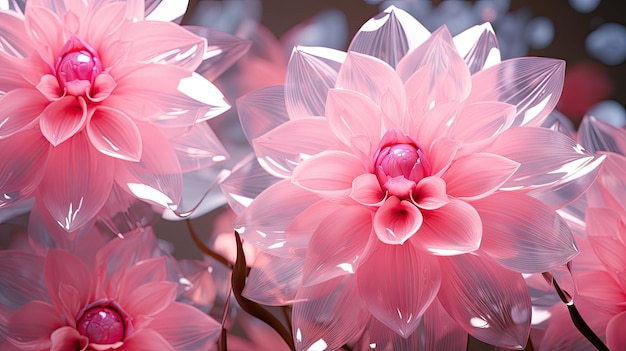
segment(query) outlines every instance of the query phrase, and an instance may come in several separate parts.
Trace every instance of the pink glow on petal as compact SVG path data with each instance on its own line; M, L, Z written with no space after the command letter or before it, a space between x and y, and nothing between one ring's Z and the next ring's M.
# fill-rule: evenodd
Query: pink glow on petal
M319 225L310 240L305 261L303 277L303 285L308 286L318 284L336 277L354 273L361 262L367 259L368 245L372 232L372 213L369 209L358 206L351 206L335 212L326 217Z
M255 302L271 306L282 306L294 303L296 298L296 294L301 286L303 273L304 259L300 257L290 258L275 256L260 252L256 257L253 266L247 279L245 287L242 295Z
M454 161L442 176L446 182L448 194L455 197L466 200L473 200L483 198L493 193L509 179L517 170L521 164L496 154L482 153L475 153L461 157ZM486 169L485 165L490 165Z
M86 127L87 135L92 145L101 152L106 155L123 160L134 162L140 161L142 150L141 135L134 121L126 115L118 110L102 106L96 108Z
M394 196L390 196L376 212L374 219L374 227L376 234L381 241L388 244L402 244L418 231L422 225L423 221L423 216L419 209L412 203L406 200L401 200Z
M25 18L25 27L28 34L35 47L43 59L50 64L54 63L64 42L62 26L59 17L47 8L29 4L27 10L28 14Z
M463 201L451 198L449 203L435 210L427 211L423 211L423 223L419 230L411 239L411 243L436 255L448 256L449 255L456 255L477 250L480 245L482 236L482 230L481 219L475 209L469 204Z
M132 334L124 340L123 350L142 351L152 351L156 350L165 351L176 351L173 347L160 333L153 329L143 329Z
M439 258L443 277L438 297L440 302L449 314L470 334L481 341L500 347L512 349L524 349L530 332L531 312L531 302L528 288L521 275L503 268L491 260L470 254L464 254L451 257Z
M360 175L366 173L362 161L351 154L341 151L324 151L302 162L294 171L292 177L292 182L303 188L313 192L332 201L343 201L348 198L351 190L353 180Z
M66 312L66 318L74 318L79 312L81 308L85 307L92 297L94 292L93 277L88 267L75 256L64 251L56 250L50 250L46 257L44 272L44 276L46 287L50 293L50 297L57 310ZM66 294L62 292L70 287L74 293Z
M87 120L88 112L86 103L82 97L77 98L73 96L66 96L60 100L50 103L42 113L40 117L40 126L42 133L50 142L53 146L57 146L70 138L83 128Z
M35 300L27 303L15 313L9 317L8 322L7 331L12 343L19 347L29 349L44 349L50 347L50 335L57 329L65 325L59 312L51 305L41 301Z
M434 256L421 252L411 245L391 245L381 244L367 261L360 266L357 273L358 288L364 303L373 316L390 328L400 336L407 337L418 327L422 316L436 297L441 281L441 274L437 260Z
M515 114L515 107L509 104L497 102L482 102L466 105L458 114L454 122L451 126L448 136L453 139L457 140L461 140L467 143L479 142L490 138L507 129L513 121Z
M48 102L37 90L29 89L15 89L8 92L0 97L0 104L3 108L0 112L0 139L11 136L20 131L33 124L37 118L44 109Z
M208 350L214 346L219 336L221 326L213 319L199 310L189 305L178 302L173 302L170 306L157 315L151 323L149 327L165 339L171 346L173 350L180 351L185 351Z
M373 174L362 174L355 178L352 183L352 190L350 194L351 198L360 203L367 206L380 206L386 198L386 193L382 190L377 177Z
M430 176L432 177L425 177L418 182L415 189L411 195L411 198L415 205L422 209L429 210L435 210L449 203L449 199L446 190L446 183L442 178Z
M607 342L607 346L612 350L618 350L626 348L626 334L623 333L623 327L626 322L626 312L623 312L611 318L606 327Z
M56 330L50 335L51 345L50 351L62 351L71 350L82 351L86 350L89 343L89 338L80 334L75 328L65 326Z

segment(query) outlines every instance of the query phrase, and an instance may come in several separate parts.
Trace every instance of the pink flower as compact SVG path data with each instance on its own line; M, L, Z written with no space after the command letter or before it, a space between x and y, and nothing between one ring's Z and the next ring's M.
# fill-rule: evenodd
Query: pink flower
M578 253L570 229L554 210L576 199L592 181L603 158L592 156L570 138L540 126L558 100L563 81L564 62L545 58L521 58L500 62L496 38L489 24L475 27L453 38L444 26L431 34L404 11L391 7L365 24L355 36L347 53L325 48L296 47L290 60L284 85L264 88L245 96L237 103L243 127L261 165L270 175L239 176L238 171L223 189L239 215L234 226L247 242L263 251L257 258L244 294L257 302L275 305L293 303L294 341L298 349L377 344L376 349L417 349L424 343L456 349L465 347L467 334L499 347L523 349L530 331L531 301L522 273L545 272L570 260ZM270 183L275 182L253 199L261 181Z
M4 161L0 168L0 207L8 207L34 195L41 210L49 212L54 224L70 232L82 227L98 213L114 190L174 210L180 210L183 172L205 168L228 157L224 149L205 121L227 110L229 106L216 86L193 71L200 69L218 74L235 61L247 48L247 43L236 38L222 39L223 47L208 47L207 40L215 31L200 27L185 28L169 22L184 13L187 2L160 1L151 3L147 11L143 0L113 1L63 1L33 0L27 2L24 14L12 1L0 9L0 156ZM224 56L223 65L206 66L205 56L216 60Z
M178 283L168 281L167 256L154 256L154 247L149 243L156 243L152 231L128 233L124 239L116 238L100 249L95 258L94 268L68 252L52 249L43 257L22 251L13 250L5 251L0 259L0 283L3 287L0 300L4 317L0 322L0 335L17 350L173 350L208 350L213 346L219 334L220 324L192 306L175 301L179 288Z

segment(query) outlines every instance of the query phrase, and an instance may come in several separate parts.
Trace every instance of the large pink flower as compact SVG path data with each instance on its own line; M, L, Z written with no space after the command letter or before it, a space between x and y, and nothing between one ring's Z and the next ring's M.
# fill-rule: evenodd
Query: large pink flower
M200 27L183 27L171 22L185 12L187 1L158 1L145 4L143 0L111 1L33 0L26 2L24 14L13 0L0 8L0 155L3 161L0 167L0 207L10 206L34 195L40 200L37 205L50 214L56 224L66 231L75 231L94 217L107 201L112 190L118 188L138 198L176 211L181 203L182 173L206 167L226 158L227 154L214 134L204 121L230 108L220 91L210 82L193 71L210 69L216 75L234 62L247 48L247 43L235 38L222 39L223 47L207 46L207 40L215 31ZM209 66L222 56L227 64Z
M150 245L139 247L147 243L156 243L153 233L148 230L144 232L128 233L124 239L116 238L100 249L95 258L94 268L75 256L65 251L52 249L43 257L22 251L12 250L3 252L0 262L0 283L3 287L0 297L0 306L4 315L0 322L0 335L16 350L190 350L208 350L215 344L221 327L217 322L202 312L189 305L175 301L179 288L179 284L168 280L167 256L153 256L154 247Z
M349 344L377 345L376 349L415 349L425 342L438 350L465 348L467 333L499 347L524 348L530 328L531 301L522 273L544 272L567 262L578 253L571 232L554 210L576 199L592 182L602 157L593 157L573 140L550 129L539 127L557 102L562 87L564 62L545 58L521 58L500 62L496 38L489 24L475 27L453 38L444 26L431 34L407 13L392 7L366 23L355 36L347 53L325 48L296 47L289 62L285 85L264 88L242 98L238 104L242 126L255 150L259 162L270 175L239 176L237 171L223 188L239 215L234 225L245 240L263 251L256 259L245 293L258 302L279 305L293 303L293 327L297 349L325 347L333 349ZM258 192L260 182L274 183L248 203Z

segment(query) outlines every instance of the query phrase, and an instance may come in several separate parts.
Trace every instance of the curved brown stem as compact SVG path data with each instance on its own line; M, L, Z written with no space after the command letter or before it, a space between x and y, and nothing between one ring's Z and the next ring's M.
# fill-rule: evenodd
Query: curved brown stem
M226 266L227 268L232 269L233 265L225 258L219 254L213 251L204 244L197 235L194 230L189 219L185 220L187 227L192 239L197 247L205 254L211 257Z

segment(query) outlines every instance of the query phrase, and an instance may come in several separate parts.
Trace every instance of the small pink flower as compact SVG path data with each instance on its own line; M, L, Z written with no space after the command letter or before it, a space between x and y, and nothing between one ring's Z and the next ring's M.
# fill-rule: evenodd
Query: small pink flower
M208 350L215 344L221 328L219 323L195 308L175 300L179 289L178 283L168 281L167 256L153 256L149 243L156 243L153 232L149 231L130 233L123 238L117 238L102 247L96 255L93 269L77 257L65 251L50 249L45 257L18 250L5 251L0 260L0 284L5 287L0 295L2 309L7 317L0 320L1 336L17 350L139 350ZM147 243L146 248L137 249ZM7 274L12 269L14 274Z
M168 21L179 17L187 7L184 0L172 7L173 2L153 2L147 11L144 0L114 1L63 1L29 0L23 13L10 2L0 8L0 154L4 161L0 168L0 208L14 205L32 196L39 198L36 205L52 217L52 224L71 232L85 225L99 212L114 189L175 211L181 205L182 173L207 167L228 157L224 149L205 121L227 110L229 106L218 89L195 71L200 68L217 75L247 50L247 43L236 38L221 36L223 48L207 47L207 38L215 32L201 27L182 27ZM227 57L216 67L201 66L205 57Z
M572 259L578 253L570 230L555 210L575 200L592 182L603 157L592 156L570 138L540 126L556 104L562 87L564 62L545 58L521 58L500 62L496 37L488 24L475 27L453 38L444 26L431 34L406 12L391 7L366 23L353 39L347 53L327 48L297 47L291 56L284 85L264 88L245 96L237 103L243 127L260 163L270 175L236 173L222 188L239 214L234 226L247 242L261 249L247 282L245 295L258 302L277 305L293 302L293 327L297 349L376 343L378 349L415 349L445 341L450 349L465 348L467 334L499 347L524 349L530 330L531 298L521 273L545 272ZM261 182L271 183L273 184L258 194Z

